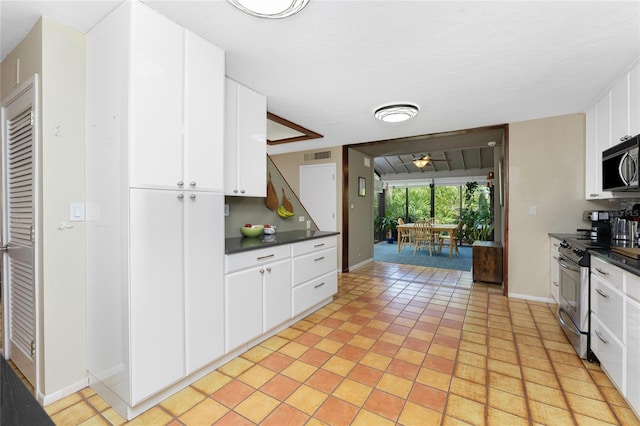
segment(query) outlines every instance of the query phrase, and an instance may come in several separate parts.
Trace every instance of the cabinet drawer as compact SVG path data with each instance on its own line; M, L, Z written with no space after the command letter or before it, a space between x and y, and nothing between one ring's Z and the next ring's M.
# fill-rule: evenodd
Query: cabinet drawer
M623 340L623 327L624 295L615 289L609 284L596 276L592 277L591 288L591 310L619 339Z
M292 256L297 256L318 251L337 246L337 236L330 236L332 237L321 238L309 240L303 242L297 243L292 245Z
M623 270L598 258L595 256L591 256L591 265L590 269L591 273L605 280L615 287L620 291L624 291L623 288Z
M293 288L293 316L298 315L323 300L337 293L337 272L331 272L331 273L324 275L297 287Z
M602 367L616 386L620 392L624 394L623 384L624 364L624 347L620 341L604 326L597 316L591 315L591 349L596 355L600 362Z
M330 249L316 252L302 256L293 259L293 278L292 283L294 287L311 279L335 270L337 267L337 250L335 247Z
M255 250L229 255L225 255L225 273L227 273L239 270L290 257L290 247L287 245L281 245L268 248Z

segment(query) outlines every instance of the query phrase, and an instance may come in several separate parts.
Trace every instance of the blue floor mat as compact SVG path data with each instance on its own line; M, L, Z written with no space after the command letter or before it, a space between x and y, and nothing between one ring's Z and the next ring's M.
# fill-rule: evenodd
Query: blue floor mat
M376 261L423 266L454 270L467 271L471 271L472 265L472 248L469 246L459 246L459 256L454 255L449 258L449 250L448 246L444 246L442 251L439 255L434 251L433 255L429 257L429 251L424 249L418 250L414 256L413 251L413 246L404 246L398 254L397 241L390 245L387 241L374 244L374 260Z

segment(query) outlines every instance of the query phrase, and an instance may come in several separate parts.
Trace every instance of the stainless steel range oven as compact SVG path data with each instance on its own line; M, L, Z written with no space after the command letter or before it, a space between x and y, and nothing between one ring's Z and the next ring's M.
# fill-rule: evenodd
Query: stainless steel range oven
M557 314L559 322L568 338L581 358L590 359L594 356L590 353L589 346L590 309L589 296L590 291L589 282L589 272L590 256L587 250L588 244L582 241L565 239L561 242L558 252L558 262L560 267L559 286L559 301Z

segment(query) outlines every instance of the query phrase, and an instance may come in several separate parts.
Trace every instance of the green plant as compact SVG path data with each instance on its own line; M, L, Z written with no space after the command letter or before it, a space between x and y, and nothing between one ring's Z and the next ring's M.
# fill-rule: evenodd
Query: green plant
M393 217L389 216L380 217L376 218L376 226L382 231L386 231L387 235L387 238L389 238L392 231L396 228L397 224L397 219Z
M493 214L487 199L486 188L478 185L477 182L467 182L464 195L465 201L465 206L462 210L461 215L461 220L463 224L462 238L472 244L475 240L485 241L490 239L494 228L493 221Z

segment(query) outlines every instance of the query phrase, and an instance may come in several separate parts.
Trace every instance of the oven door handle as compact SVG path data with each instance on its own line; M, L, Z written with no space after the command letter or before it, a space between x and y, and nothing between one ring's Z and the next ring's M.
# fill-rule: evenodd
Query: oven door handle
M562 260L567 260L562 257L561 256L558 260L560 267L570 270L574 272L580 272L580 269L578 268L574 268L568 264L563 262Z
M563 307L558 307L558 311L557 313L558 319L561 324L564 328L565 329L581 337L582 333L573 326L573 323L571 326L564 321L562 313L563 314L569 315L561 308Z

